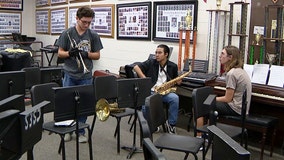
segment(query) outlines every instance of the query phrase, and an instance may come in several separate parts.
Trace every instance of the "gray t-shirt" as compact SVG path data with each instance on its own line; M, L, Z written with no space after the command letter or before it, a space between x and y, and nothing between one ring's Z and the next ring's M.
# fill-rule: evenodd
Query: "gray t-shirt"
M71 41L75 40L77 44L79 49L85 51L90 52L88 51L95 52L100 50L103 48L101 40L98 34L94 31L89 29L85 31L86 32L81 35L79 35L75 27L71 27L63 32L60 36L57 43L59 47L63 48L66 52L67 51L73 46L71 46L70 37ZM77 62L75 57L69 57L64 60L64 65L63 67L64 71L68 73L72 78L79 79L84 79L91 78L92 76L93 63L91 59L87 58L83 59L87 69L90 71L87 75L83 73L83 68L82 63L80 68L78 67ZM69 33L70 38L68 36Z
M250 79L246 72L246 71L241 68L233 68L227 73L226 78L226 88L229 88L234 89L234 93L233 100L227 104L236 112L239 114L241 114L242 102L242 98L243 92L246 88L247 92L247 107L246 114L248 114L249 113L251 98L252 87Z

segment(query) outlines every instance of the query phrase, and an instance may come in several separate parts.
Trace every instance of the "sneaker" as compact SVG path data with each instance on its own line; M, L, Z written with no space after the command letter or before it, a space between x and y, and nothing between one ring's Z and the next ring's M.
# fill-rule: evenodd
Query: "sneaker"
M158 133L160 131L160 127L157 127L154 133Z
M64 141L66 142L71 141L72 138L70 133L68 133L64 135Z
M79 135L79 143L86 143L87 141L87 137L84 135Z
M166 125L168 133L172 134L176 134L176 127L172 125L170 125L168 121L166 121Z

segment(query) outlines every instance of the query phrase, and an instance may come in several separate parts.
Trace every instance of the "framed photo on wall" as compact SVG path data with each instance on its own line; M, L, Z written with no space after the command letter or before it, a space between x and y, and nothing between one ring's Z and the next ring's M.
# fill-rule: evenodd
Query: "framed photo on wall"
M196 28L197 26L197 17L198 1L196 0L188 0L186 1L172 1L154 2L153 25L153 40L168 41L172 41L176 42L179 41L179 32L180 28L186 28L186 23L185 19L188 13L190 15L192 19L190 27L190 30L193 30L195 26ZM190 38L192 42L193 36L191 34ZM185 32L183 36L184 38L185 36ZM193 34L193 32L190 33Z
M117 7L117 39L128 39L147 40L151 40L151 2L141 2L143 3L138 3L118 4Z
M0 14L0 22L1 20L0 27L0 35L11 35L13 33L21 33L21 29L22 17L21 12L5 12L1 11Z
M68 3L68 0L50 0L50 4L53 5L66 4Z
M49 9L36 9L36 14L35 12L36 18L36 33L50 34L49 33Z
M21 10L22 12L23 8L23 0L0 0L0 10L4 9L11 10Z
M67 18L68 20L67 12L67 8L58 8L50 10L50 30L51 34L61 34L67 27Z
M93 20L91 25L91 29L96 31L100 36L105 37L114 37L114 17L115 11L114 13L115 7L114 9L114 4L111 4L107 5L95 5L90 7L95 11L95 16Z
M36 0L36 7L38 7L49 6L50 5L50 1L48 0Z
M69 17L68 20L68 28L69 28L76 25L77 21L76 20L76 14L79 7L69 7L68 16Z

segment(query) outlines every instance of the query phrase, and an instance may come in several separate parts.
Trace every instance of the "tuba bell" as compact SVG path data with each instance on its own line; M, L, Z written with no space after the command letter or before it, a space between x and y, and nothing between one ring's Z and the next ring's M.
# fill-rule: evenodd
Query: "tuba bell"
M108 118L111 112L112 113L117 113L124 112L125 110L125 108L118 108L118 104L116 102L114 103L109 104L107 100L103 98L101 98L101 100L100 98L96 104L96 114L99 120L102 121L106 121Z

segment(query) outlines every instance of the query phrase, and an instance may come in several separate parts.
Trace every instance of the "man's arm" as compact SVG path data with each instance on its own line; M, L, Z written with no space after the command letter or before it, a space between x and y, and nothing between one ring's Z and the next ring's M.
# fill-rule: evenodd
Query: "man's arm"
M136 73L137 73L138 77L142 78L146 78L145 74L144 74L138 65L135 65L134 68L133 68Z
M69 51L65 51L62 47L59 47L58 50L58 57L61 58L68 58L69 56Z
M99 60L100 58L100 51L95 51L97 52L88 52L88 58L92 59L93 60Z

